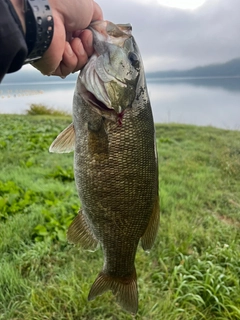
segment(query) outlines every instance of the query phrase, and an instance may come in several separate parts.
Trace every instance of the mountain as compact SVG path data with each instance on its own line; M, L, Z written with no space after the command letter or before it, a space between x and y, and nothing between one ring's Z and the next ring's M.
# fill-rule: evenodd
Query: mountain
M42 75L39 71L33 68L32 69L32 70L23 68L19 71L14 73L8 74L3 78L2 83L3 84L12 83L31 82L31 83L35 82L62 82L67 80L68 81L72 81L76 82L77 76L78 76L78 72L71 74L65 79L63 79L57 76L46 76Z
M213 64L205 66L201 66L186 70L177 70L163 71L159 71L151 73L146 74L147 78L172 78L179 77L177 78L184 77L240 77L240 58L236 58L227 62L219 64Z
M205 66L202 66L187 70L181 70L159 71L152 73L146 73L146 77L149 79L162 78L177 78L186 77L190 78L192 77L196 78L205 77L240 77L240 58L237 58L230 61L224 63L218 64L213 64ZM38 82L55 82L72 81L76 82L78 72L71 74L65 79L61 79L60 77L52 76L44 76L38 71L32 68L32 70L23 68L19 71L11 74L7 74L2 81L3 85L5 83Z

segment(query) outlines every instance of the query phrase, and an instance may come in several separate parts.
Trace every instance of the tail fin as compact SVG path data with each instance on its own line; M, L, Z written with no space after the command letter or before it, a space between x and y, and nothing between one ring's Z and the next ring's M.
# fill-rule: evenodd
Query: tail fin
M134 273L130 277L120 278L108 276L108 275L101 272L100 273L95 281L92 286L89 293L88 300L92 300L98 296L109 290L111 290L116 297L117 301L123 309L133 314L136 314L138 310L138 296L137 283L136 272L134 269Z

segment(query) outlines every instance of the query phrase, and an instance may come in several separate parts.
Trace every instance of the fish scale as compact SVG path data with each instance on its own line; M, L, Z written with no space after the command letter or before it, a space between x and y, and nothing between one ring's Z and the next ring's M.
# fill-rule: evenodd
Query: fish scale
M150 250L157 234L159 219L158 179L158 168L153 118L140 53L128 25L115 25L107 21L100 21L90 25L93 35L93 41L96 52L81 72L77 81L73 102L73 125L64 130L56 139L50 148L51 152L70 152L70 143L74 152L74 171L76 184L82 207L78 215L72 223L68 231L68 238L70 242L81 245L85 248L93 249L99 242L102 248L104 257L103 268L91 288L89 295L89 301L108 290L112 290L118 302L123 308L132 313L136 313L138 308L137 280L134 262L137 248L140 239L144 250ZM118 74L115 82L113 74ZM93 86L97 86L95 96ZM104 71L104 77L100 78L98 74L102 75Z

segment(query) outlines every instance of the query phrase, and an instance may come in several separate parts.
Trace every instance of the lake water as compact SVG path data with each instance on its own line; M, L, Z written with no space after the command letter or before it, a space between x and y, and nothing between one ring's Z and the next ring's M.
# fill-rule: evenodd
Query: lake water
M202 126L209 125L226 129L240 129L240 78L216 78L188 79L158 79L148 79L148 88L154 116L155 123L167 123L171 122L200 125ZM72 99L75 86L75 82L64 81L60 82L50 82L7 84L0 84L0 113L19 114L25 113L31 103L41 103L53 108L60 109L71 112L72 106Z

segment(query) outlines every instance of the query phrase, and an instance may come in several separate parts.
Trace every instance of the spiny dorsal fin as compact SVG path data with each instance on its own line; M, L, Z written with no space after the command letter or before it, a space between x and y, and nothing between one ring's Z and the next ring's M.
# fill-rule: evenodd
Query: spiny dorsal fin
M72 122L70 125L61 132L53 142L50 147L49 150L49 152L56 153L68 153L72 151L74 151L75 145L75 132L74 127Z
M145 232L141 239L141 243L142 247L145 251L151 249L154 243L159 227L160 214L159 201L159 195L157 195L155 201L152 214L150 218L149 223Z
M117 278L109 276L103 272L100 272L97 278L93 284L91 288L88 296L88 300L93 300L98 296L109 290L111 290L116 297L117 301L121 307L132 314L136 314L138 310L138 294L137 283L136 272L134 268L134 272L131 277L123 278Z
M82 212L82 210L80 210L78 214L73 221L70 226L67 232L67 238L69 242L74 244L78 244L82 246L82 248L89 250L95 250L97 246L98 242L94 237L92 232L89 227Z

